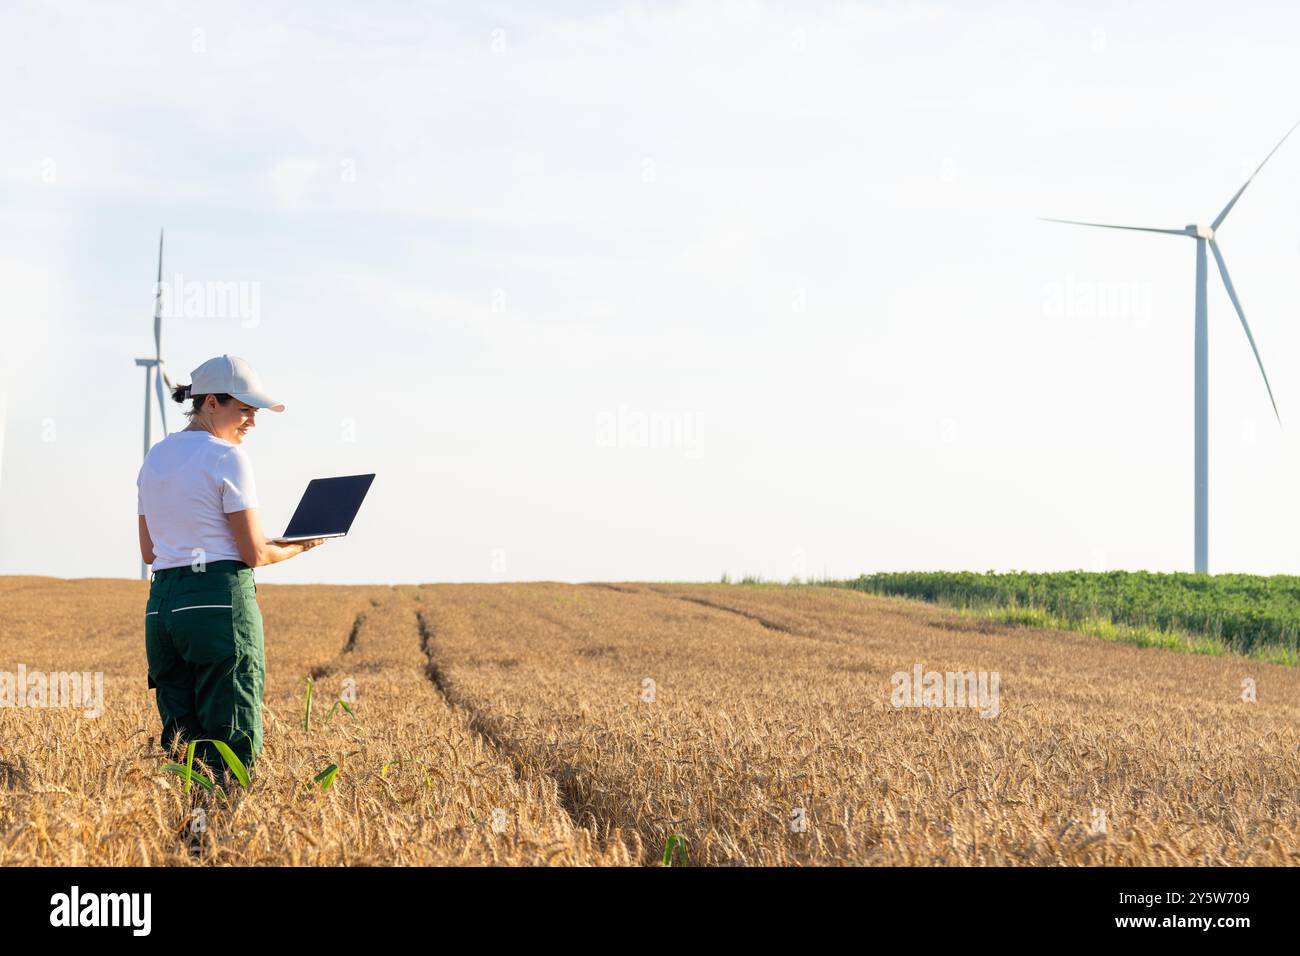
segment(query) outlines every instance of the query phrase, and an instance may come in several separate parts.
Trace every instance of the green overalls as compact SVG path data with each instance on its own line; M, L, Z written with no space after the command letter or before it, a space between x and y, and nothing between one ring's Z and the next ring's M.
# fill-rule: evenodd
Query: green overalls
M144 620L149 687L156 688L156 700L162 723L161 745L168 753L173 736L178 730L184 743L198 739L217 739L226 743L250 771L262 745L261 707L265 677L263 625L252 569L242 561L224 560L154 571ZM196 745L195 754L216 771L219 780L227 766L214 746L206 743Z

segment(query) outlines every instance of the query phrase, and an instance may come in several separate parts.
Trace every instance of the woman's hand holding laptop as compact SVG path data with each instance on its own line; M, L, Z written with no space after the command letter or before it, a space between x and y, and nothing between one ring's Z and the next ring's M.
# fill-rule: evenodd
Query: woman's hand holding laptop
M311 539L305 539L292 542L286 542L282 539L268 539L270 543L285 547L291 546L295 544L301 546L302 551L309 550L324 543L328 539L324 538L315 538Z

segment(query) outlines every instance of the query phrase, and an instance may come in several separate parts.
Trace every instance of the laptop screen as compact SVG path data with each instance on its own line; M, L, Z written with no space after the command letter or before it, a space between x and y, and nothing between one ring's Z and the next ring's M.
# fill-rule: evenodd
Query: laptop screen
M375 476L370 474L316 479L310 482L295 512L283 537L331 535L345 533L349 530Z

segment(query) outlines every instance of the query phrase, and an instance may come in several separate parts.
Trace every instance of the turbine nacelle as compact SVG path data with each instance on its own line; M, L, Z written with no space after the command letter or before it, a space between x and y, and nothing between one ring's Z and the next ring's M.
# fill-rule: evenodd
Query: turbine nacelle
M1210 226L1198 224L1189 224L1184 228L1188 235L1198 238L1211 240L1215 237L1214 229Z

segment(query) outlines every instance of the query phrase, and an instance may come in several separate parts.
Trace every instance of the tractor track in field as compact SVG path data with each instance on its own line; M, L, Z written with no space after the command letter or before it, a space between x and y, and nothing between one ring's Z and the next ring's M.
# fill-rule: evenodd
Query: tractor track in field
M443 668L436 651L436 631L423 609L417 608L415 614L421 650L426 658L425 675L449 706L465 715L469 728L511 761L516 780L525 781L536 772L542 772L554 785L560 807L567 816L574 830L584 829L580 822L585 815L592 822L589 828L593 841L604 851L606 842L603 835L609 828L610 821L602 820L588 809L576 785L578 770L566 764L530 772L523 751L515 742L501 733L498 721L478 708L456 689Z
M648 592L637 588L623 587L614 584L601 582L591 582L586 585L592 587L615 591L620 593L641 594Z
M325 663L312 668L309 672L312 681L317 680L334 672L345 656L352 653L356 648L361 631L365 623L368 611L364 610L356 614L347 637L343 646L333 659ZM378 599L370 598L371 610L379 607L381 603Z
M355 616L349 633L343 647L335 657L326 663L313 667L309 672L311 679L314 681L333 673L341 663L341 658L353 652L356 646L359 635L366 619L366 612L362 611Z
M672 593L663 586L649 584L642 588L621 587L606 583L591 582L585 585L623 593L660 596L666 600L688 602L751 620L771 631L792 636L816 639L813 634L789 625L777 622L756 613L716 602L706 598ZM970 621L957 617L955 612L940 606L903 598L893 598L911 604L923 606L935 615L934 619L927 622L929 626L943 630L987 634L1004 633L1007 626L985 621ZM888 606L877 606L872 608L872 614L893 619L911 620L911 614Z
M734 615L756 622L768 630L789 635L798 636L803 636L788 626L776 622L754 613L710 601L704 598L670 593L651 586L647 592L635 592L639 593L652 593L672 600L689 602Z
M668 600L689 602L727 613L739 616L755 622L769 630L790 635L801 636L798 632L788 626L773 621L757 614L720 604L698 597L674 594L651 585L644 588L626 587L604 582L591 582L585 586L629 594L658 596Z

